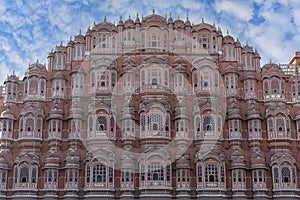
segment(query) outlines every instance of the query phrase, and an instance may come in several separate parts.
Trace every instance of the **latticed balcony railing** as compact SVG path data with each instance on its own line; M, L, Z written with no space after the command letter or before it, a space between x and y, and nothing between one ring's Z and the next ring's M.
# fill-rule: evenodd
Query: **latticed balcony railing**
M48 139L61 139L61 132L55 131L49 131L48 134Z
M20 132L19 139L34 138L41 139L42 137L42 132L30 131L26 131L24 132Z
M169 138L170 136L170 132L166 131L141 131L140 136L142 138L158 138L162 137Z
M12 131L0 131L0 139L12 139Z
M76 182L65 182L65 189L78 189L78 183Z

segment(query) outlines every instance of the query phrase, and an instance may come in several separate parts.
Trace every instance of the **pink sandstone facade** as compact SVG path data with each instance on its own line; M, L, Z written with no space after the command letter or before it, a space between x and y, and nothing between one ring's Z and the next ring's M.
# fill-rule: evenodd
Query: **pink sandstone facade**
M192 25L189 20L166 18L154 13L145 17L118 21L117 25L105 21L89 27L84 36L80 32L65 45L61 44L49 53L47 66L38 62L31 64L22 79L13 74L8 76L0 92L0 199L132 199L136 198L155 199L189 199L193 198L206 199L251 199L300 199L299 149L300 145L300 79L298 72L300 53L296 52L289 64L279 66L271 62L261 67L259 53L247 44L242 46L239 40L227 34L223 35L221 29L204 22Z

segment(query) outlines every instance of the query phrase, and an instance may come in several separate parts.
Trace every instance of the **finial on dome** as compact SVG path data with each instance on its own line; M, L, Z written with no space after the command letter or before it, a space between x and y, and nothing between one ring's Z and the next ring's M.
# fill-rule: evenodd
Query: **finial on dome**
M166 21L167 19L167 13L164 18Z
M104 16L104 23L106 23L106 16Z
M136 17L139 18L139 16L138 11Z
M129 19L131 19L131 15L129 13Z
M122 21L122 16L120 16L120 21Z
M72 41L72 37L71 35L69 41Z
M144 20L144 15L142 13L142 20Z
M155 9L153 9L152 12L153 16L155 13Z
M96 26L96 22L94 20L93 25Z
M38 57L36 62L38 65L39 61L39 60Z
M237 43L239 40L238 36L236 39Z
M15 75L15 70L13 70L13 75Z
M189 18L187 14L186 19L186 21L189 21Z
M180 15L178 15L178 20L180 20Z
M194 22L192 22L192 26L194 26Z
M204 18L202 18L202 23L204 23Z
M270 65L272 63L272 59L270 57Z
M171 19L172 17L172 13L170 11L169 16Z
M214 28L216 24L214 23L216 22L213 22L213 26Z
M81 35L81 29L79 29L79 35Z
M246 46L249 46L248 41L247 39L246 44Z
M226 32L227 34L228 36L229 34L228 28Z

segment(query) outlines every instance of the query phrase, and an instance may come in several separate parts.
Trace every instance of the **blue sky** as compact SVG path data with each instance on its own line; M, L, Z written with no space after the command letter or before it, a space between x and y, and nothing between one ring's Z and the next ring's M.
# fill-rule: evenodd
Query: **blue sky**
M136 13L147 15L151 14L154 7L157 14L164 16L171 12L174 20L178 15L184 20L187 14L191 22L200 23L203 17L208 24L215 22L217 26L221 27L224 35L229 29L229 34L235 38L238 36L243 45L247 42L252 46L258 50L262 58L261 66L271 60L276 63L287 63L289 59L295 51L300 49L300 1L298 0L223 0L174 0L170 1L162 0L149 0L145 1L137 0L31 0L0 0L0 85L6 76L14 71L22 78L29 63L34 63L38 58L41 63L45 63L49 51L62 41L64 45L70 37L76 35L80 28L85 33L86 28L91 25L96 21L96 23L102 22L105 15L108 21L117 23L121 14L124 20L128 18L128 15L136 16Z

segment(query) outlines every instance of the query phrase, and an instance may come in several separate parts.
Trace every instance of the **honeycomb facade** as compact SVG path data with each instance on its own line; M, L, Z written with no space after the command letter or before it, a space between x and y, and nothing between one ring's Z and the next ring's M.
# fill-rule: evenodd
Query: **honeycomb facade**
M280 198L298 199L300 195L299 167L300 111L300 81L297 64L300 57L298 51L288 65L279 65L270 62L261 67L259 53L247 44L243 46L229 34L223 35L220 28L204 22L192 25L189 20L167 18L154 13L145 17L120 21L115 25L106 21L89 27L84 35L80 32L65 45L60 44L49 53L47 66L38 62L31 64L22 79L13 74L8 76L1 88L0 107L0 199L98 199L169 198L188 199L195 198L210 199L235 198L240 199L255 198L259 199Z

